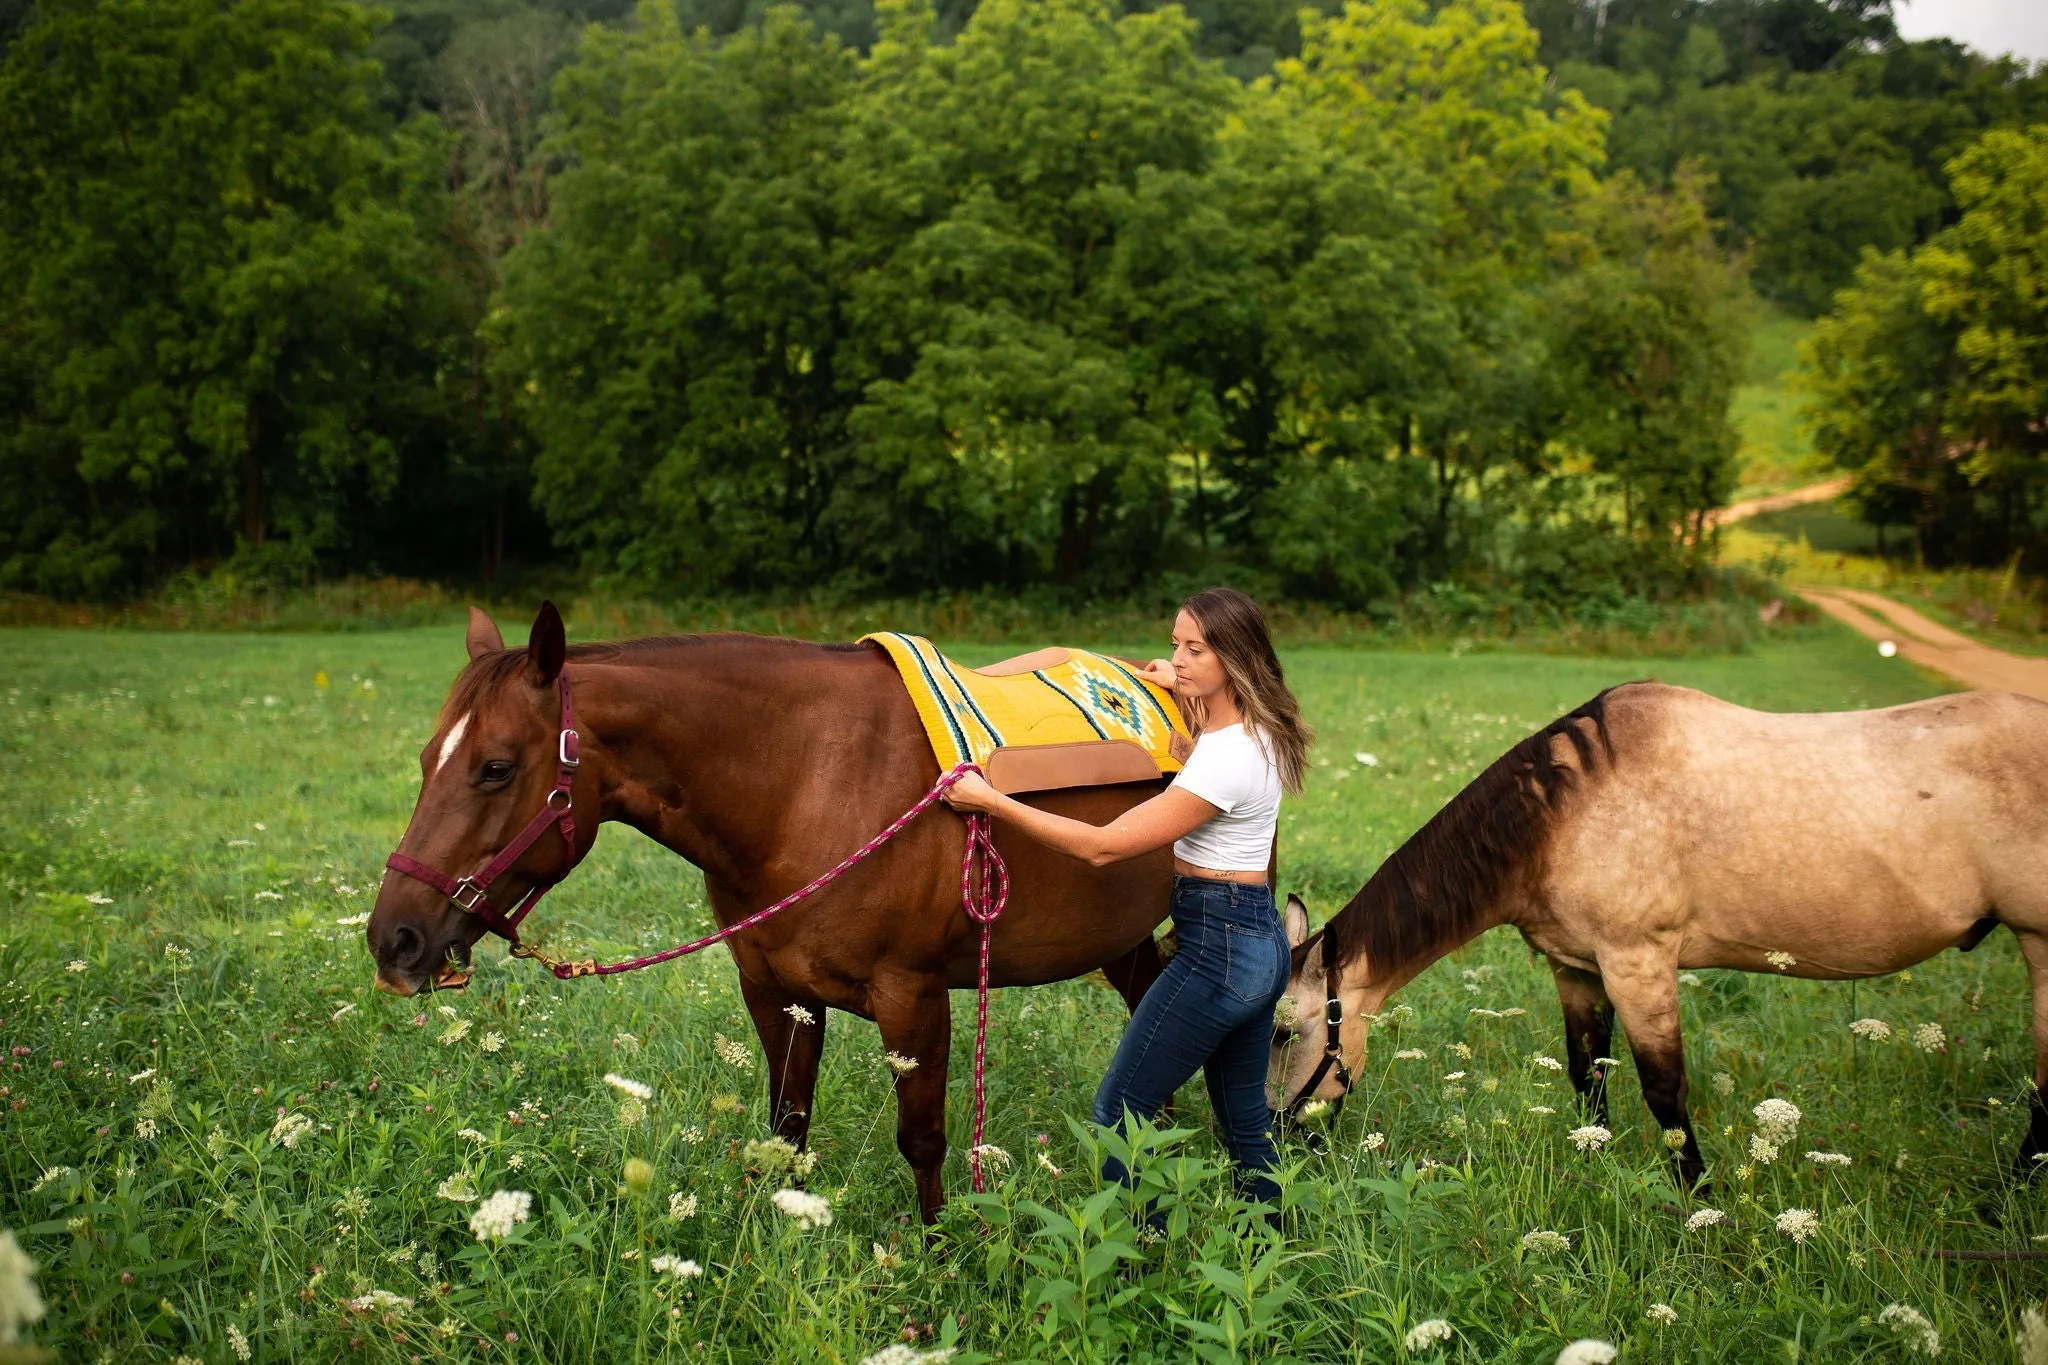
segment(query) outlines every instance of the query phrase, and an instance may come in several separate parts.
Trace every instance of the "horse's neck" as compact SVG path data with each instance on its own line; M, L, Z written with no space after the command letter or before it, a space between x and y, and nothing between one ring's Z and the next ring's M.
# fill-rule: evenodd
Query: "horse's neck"
M1517 922L1517 908L1503 897L1482 915L1473 931L1463 937L1437 944L1400 962L1382 965L1363 962L1353 969L1357 987L1369 1003L1365 1007L1372 1012L1378 1012L1380 1005L1441 959L1497 927Z
M862 725L860 688L836 685L849 654L760 641L713 641L649 649L576 665L579 709L589 694L588 721L603 755L604 819L626 822L728 885L744 885L774 854L795 789L806 779L812 754L799 736L830 724Z

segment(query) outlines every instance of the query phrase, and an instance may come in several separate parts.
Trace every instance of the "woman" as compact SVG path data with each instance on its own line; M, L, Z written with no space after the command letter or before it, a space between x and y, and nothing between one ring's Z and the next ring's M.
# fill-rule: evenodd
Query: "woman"
M1182 770L1164 791L1103 827L1024 806L969 774L946 795L956 809L984 812L1063 852L1101 866L1174 845L1172 909L1179 949L1136 1008L1094 1101L1093 1118L1102 1125L1121 1124L1127 1111L1150 1119L1197 1069L1204 1070L1215 1114L1250 1197L1277 1202L1278 1188L1266 1173L1275 1161L1265 1087L1274 1006L1288 979L1290 954L1267 880L1283 790L1299 793L1312 733L1287 687L1260 609L1249 597L1229 588L1211 588L1186 600L1174 623L1172 658L1154 660L1142 671L1149 680L1176 691L1197 741ZM1109 1162L1106 1176L1127 1178L1117 1162Z

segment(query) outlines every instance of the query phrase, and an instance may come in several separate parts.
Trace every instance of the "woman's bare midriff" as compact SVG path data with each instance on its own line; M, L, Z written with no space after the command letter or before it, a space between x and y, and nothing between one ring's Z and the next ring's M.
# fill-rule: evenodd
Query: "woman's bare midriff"
M1265 870L1244 870L1236 871L1202 868L1176 857L1173 862L1176 875L1254 885L1266 883L1267 878Z

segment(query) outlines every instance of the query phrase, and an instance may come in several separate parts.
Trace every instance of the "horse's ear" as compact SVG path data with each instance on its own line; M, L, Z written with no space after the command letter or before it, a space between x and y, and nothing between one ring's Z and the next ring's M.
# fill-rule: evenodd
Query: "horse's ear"
M536 674L538 685L545 686L553 682L563 668L566 652L566 640L563 620L551 600L544 600L531 629L527 651Z
M469 622L465 641L468 657L473 661L487 654L501 652L505 649L501 632L487 612L475 606L469 608Z
M1309 932L1308 916L1305 905L1298 895L1289 894L1286 900L1283 916L1283 924L1290 947L1298 948L1307 939Z

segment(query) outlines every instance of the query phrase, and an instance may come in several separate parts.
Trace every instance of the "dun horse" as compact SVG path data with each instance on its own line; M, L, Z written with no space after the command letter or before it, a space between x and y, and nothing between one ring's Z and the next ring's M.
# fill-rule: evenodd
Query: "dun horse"
M1684 1132L1678 1173L1690 1185L1705 1173L1689 1117L1676 976L1682 968L1728 968L1850 980L1902 970L1952 946L1968 952L2001 923L2014 931L2031 975L2037 1084L2048 1084L2048 704L2010 694L1966 693L1870 712L1766 715L1679 688L1637 682L1609 690L1520 743L1482 773L1381 866L1361 890L1313 937L1297 901L1285 916L1295 962L1289 990L1299 1024L1276 1028L1271 1083L1276 1099L1340 1098L1364 1056L1366 1022L1388 997L1442 955L1497 925L1513 925L1549 961L1563 1008L1571 1081L1605 1119L1604 1057L1617 1015L1626 1033L1650 1112L1663 1129ZM2037 1087L2017 1169L2030 1172L2048 1145L2048 1115Z
M812 644L743 635L650 639L567 648L560 615L544 603L525 649L507 650L490 617L472 610L466 667L456 679L421 757L423 785L399 853L453 880L491 863L540 811L568 808L575 847L551 824L490 888L486 908L501 915L564 877L595 841L600 822L624 821L702 869L714 917L724 927L794 891L872 838L934 785L940 771L903 682L878 647ZM917 1063L896 1080L899 1149L912 1167L923 1220L933 1222L940 1207L951 990L976 984L980 932L961 907L962 820L935 809L817 896L728 940L748 1008L768 1058L770 1114L776 1132L801 1146L807 1135L828 1007L876 1021L884 1047ZM1168 911L1171 862L1166 851L1097 870L998 828L997 843L1011 874L1010 904L993 929L993 986L1037 985L1101 969L1132 1004L1160 971L1150 934ZM381 987L404 996L433 988L452 960L463 963L487 926L415 875L386 874L366 930ZM1049 793L1032 798L1061 813L1102 824L1155 793L1158 782ZM572 680L577 752L562 738L564 676Z

